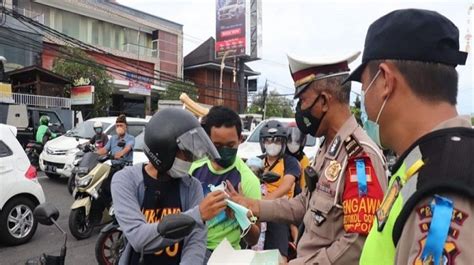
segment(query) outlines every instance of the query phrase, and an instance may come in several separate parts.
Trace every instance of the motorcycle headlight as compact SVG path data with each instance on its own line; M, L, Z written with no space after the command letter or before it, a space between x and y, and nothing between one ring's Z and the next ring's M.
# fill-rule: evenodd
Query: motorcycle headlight
M86 187L91 183L93 176L89 175L77 180L76 183L77 186L80 187Z

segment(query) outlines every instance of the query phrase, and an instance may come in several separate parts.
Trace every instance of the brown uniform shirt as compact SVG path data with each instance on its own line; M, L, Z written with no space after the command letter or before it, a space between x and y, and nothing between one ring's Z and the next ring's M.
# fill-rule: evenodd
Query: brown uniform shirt
M375 211L383 198L383 193L387 186L387 179L384 159L381 152L357 123L352 115L343 125L331 143L325 143L319 150L313 167L320 176L316 188L311 194L307 189L296 197L292 199L281 198L276 200L260 201L260 220L265 221L287 222L298 225L303 221L306 227L297 247L297 259L291 260L289 264L357 264L366 235L370 229ZM365 165L367 191L366 195L360 195L355 159L361 159Z
M444 247L442 264L447 264L451 265L458 264L474 264L474 253L472 249L472 244L474 244L474 202L464 197L453 194L439 194L453 201L454 211L447 240ZM419 259L427 236L431 219L430 204L434 197L426 198L419 202L410 215L405 224L400 238L396 247L396 264L400 265L415 264L413 265L421 264ZM439 124L434 130L455 127L471 127L470 117L459 116Z

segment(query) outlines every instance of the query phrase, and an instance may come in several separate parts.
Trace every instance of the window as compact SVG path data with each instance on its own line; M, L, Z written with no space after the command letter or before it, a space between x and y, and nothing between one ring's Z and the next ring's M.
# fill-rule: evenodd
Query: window
M127 133L135 137L144 131L145 127L145 124L131 124L129 123L127 127ZM110 136L116 135L115 125L109 130L108 135L112 135Z
M43 116L44 115L48 116L50 119L50 124L61 124L61 122L55 113L51 112L39 112L39 117Z
M2 141L0 141L0 157L7 157L12 155L13 153L9 147Z
M80 16L68 12L64 12L63 14L62 12L62 32L67 35L75 38L79 39L80 31Z

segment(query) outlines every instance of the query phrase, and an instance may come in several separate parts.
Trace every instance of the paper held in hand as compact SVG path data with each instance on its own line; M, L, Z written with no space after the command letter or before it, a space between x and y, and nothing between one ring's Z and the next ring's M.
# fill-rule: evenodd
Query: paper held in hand
M233 248L227 239L224 239L217 247L212 254L208 262L208 265L278 265L282 263L282 259L278 250L267 250L263 251L245 250L234 250Z

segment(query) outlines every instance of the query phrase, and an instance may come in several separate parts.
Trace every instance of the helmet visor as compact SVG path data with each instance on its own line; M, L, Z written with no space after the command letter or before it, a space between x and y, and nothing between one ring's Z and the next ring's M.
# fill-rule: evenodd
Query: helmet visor
M186 132L177 138L177 144L179 149L190 153L193 157L192 156L193 161L198 160L207 156L210 160L216 160L221 158L217 150L212 142L202 127L198 127L190 130Z
M302 144L304 140L306 135L305 135L296 127L290 127L288 131L288 143L294 143L300 145Z

